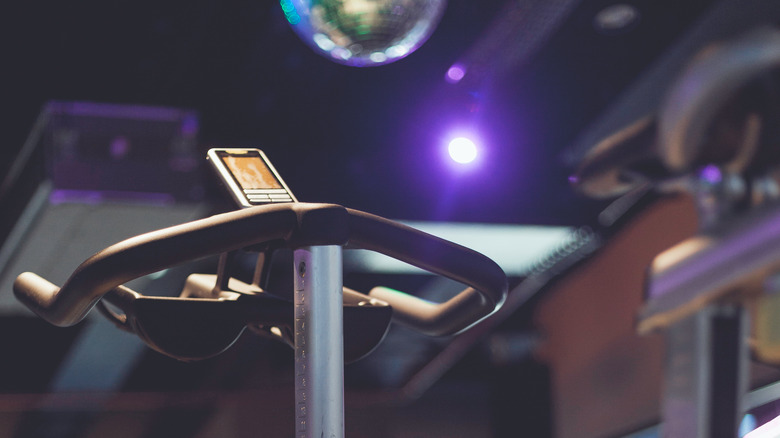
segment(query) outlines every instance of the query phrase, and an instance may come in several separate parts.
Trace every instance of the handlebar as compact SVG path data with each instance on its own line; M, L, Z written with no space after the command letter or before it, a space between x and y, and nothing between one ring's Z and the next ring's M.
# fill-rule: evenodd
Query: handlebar
M438 335L458 333L479 321L501 307L507 292L506 276L499 266L480 253L401 224L377 216L331 204L288 203L266 205L229 212L136 236L110 246L84 261L60 288L30 271L19 275L14 284L14 292L18 299L34 312L54 325L67 326L78 323L106 293L130 280L201 257L263 244L279 244L293 248L321 245L349 245L379 252L421 268L466 284L468 288L445 303L435 304L398 292L387 294L380 291L372 294L390 304L401 322L428 334Z
M425 334L436 336L453 334L463 331L486 317L501 306L507 293L507 279L502 269L493 261L480 253L405 225L364 212L348 209L350 220L350 244L386 255L422 269L454 280L470 286L444 303L436 304L389 288L375 288L368 294L390 304L398 322Z

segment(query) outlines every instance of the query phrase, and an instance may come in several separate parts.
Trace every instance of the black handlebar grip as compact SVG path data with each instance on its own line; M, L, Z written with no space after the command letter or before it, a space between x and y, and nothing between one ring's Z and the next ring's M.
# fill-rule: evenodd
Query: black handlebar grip
M402 224L368 213L347 209L350 220L350 245L381 253L433 273L464 283L469 287L446 302L437 304L388 288L374 288L369 294L388 303L393 307L394 317L397 321L425 334L436 336L455 334L468 328L488 316L500 307L505 299L508 287L505 273L493 260L473 250Z

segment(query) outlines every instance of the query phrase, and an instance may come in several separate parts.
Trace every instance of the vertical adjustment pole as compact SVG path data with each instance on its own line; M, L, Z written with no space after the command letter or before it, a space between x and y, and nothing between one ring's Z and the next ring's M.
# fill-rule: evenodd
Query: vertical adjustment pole
M749 331L746 310L740 306L712 304L685 319L676 323L667 329L667 358L664 396L662 402L663 436L670 438L732 438L737 436L738 427L743 414L743 401L748 381L748 357L747 338Z
M296 407L295 417L297 438L344 438L343 320L342 273L342 248L338 246L313 246L299 249L294 251L295 289L295 397Z

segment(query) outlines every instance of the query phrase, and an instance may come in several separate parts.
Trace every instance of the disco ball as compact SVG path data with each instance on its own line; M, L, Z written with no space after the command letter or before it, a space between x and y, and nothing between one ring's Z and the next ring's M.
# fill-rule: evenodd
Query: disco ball
M287 20L298 35L317 52L341 64L360 67L383 65L400 59L411 53L426 41L438 23L446 4L446 0L281 0L280 4Z

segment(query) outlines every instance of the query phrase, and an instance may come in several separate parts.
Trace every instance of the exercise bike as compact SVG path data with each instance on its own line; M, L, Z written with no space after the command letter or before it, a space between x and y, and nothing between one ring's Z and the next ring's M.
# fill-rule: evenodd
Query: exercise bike
M31 271L20 274L13 285L16 297L42 318L57 326L70 326L82 321L95 306L119 327L134 333L153 349L182 361L195 361L215 356L229 348L248 327L293 346L295 361L295 432L297 437L344 437L344 363L362 358L380 344L392 320L430 336L452 335L465 331L500 308L507 294L507 277L498 265L482 254L399 223L367 213L332 204L299 203L262 151L255 149L211 149L207 158L241 209L136 236L110 246L84 261L60 288ZM360 248L378 252L467 285L466 289L443 303L432 303L390 288L375 287L367 295L342 287L342 249ZM178 297L145 296L123 285L134 279L213 254L221 254L216 274L191 274ZM270 257L281 248L293 249L293 300L267 289ZM258 253L254 276L250 284L230 276L237 251Z

